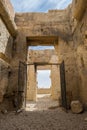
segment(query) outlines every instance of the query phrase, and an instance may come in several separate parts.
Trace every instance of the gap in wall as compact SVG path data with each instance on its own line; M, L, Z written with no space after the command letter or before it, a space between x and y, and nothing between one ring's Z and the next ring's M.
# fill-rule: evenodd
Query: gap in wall
M44 89L52 87L51 86L51 81L50 76L51 70L37 70L37 76L38 88L43 88Z
M54 46L29 46L28 49L33 50L47 50L48 49L53 50L54 48Z

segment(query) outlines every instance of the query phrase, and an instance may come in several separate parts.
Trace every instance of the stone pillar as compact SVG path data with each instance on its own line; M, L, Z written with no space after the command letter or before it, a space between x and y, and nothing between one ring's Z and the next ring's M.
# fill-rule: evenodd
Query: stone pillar
M27 72L28 70L27 75L27 100L32 101L36 101L36 90L37 92L36 83L36 76L35 69L34 65L29 65L28 68Z
M51 96L53 100L59 100L61 93L60 80L60 70L59 65L52 65L51 70L51 79L52 83L51 92Z

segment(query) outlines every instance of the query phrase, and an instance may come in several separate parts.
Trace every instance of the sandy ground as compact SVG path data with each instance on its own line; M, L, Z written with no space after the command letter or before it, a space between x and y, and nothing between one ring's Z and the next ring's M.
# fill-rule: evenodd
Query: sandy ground
M61 108L51 109L47 109L43 110L42 108L42 111L40 106L40 109L38 111L34 109L34 111L31 111L32 109L31 110L32 106L29 111L24 111L18 114L15 114L15 112L12 112L5 114L0 113L0 130L87 130L87 112L81 113L83 114L73 114L69 111L68 113L64 112ZM41 102L41 99L40 100Z
M53 107L59 106L58 101L56 100L51 100L51 95L49 94L38 94L37 97L37 102L32 101L34 102L30 101L32 102L28 101L27 100L26 106L26 110L29 111L35 111L48 110L48 108Z

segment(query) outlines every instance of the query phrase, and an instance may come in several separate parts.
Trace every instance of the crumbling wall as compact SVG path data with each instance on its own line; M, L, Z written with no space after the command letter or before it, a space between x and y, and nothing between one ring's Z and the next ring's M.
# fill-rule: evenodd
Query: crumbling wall
M63 10L55 10L50 11L47 13L16 13L16 19L15 17L16 23L17 25L19 30L25 33L26 37L33 36L58 36L59 39L57 43L53 43L56 49L56 52L58 52L58 56L60 63L63 59L65 63L66 72L65 70L66 77L67 95L68 104L70 104L71 100L78 99L78 71L77 66L75 61L76 59L76 55L73 42L72 35L72 27L71 18L70 20L72 10L70 5L67 9ZM55 59L54 56L53 59ZM28 44L29 46L29 43Z
M14 92L12 91L17 91L18 87L18 78L19 78L21 77L18 77L19 65L19 63L20 61L26 64L27 56L27 51L26 38L24 34L25 33L23 33L19 31L17 36L15 40L14 39L14 44L12 52L13 56L11 62L10 61L11 67L11 73L10 77L9 86L11 88L10 93ZM11 84L12 83L14 84Z
M49 93L49 91L53 100L58 100L61 94L60 89L60 71L58 65L49 65L52 64L57 64L58 62L58 58L56 53L55 50L51 50L47 49L48 50L29 50L28 53L27 63L30 64L38 63L36 70L36 71L34 70L33 72L33 69L36 66L32 65L28 65L27 67L28 71L27 78L28 76L27 92L27 99L30 100L35 100L35 94L39 93L41 94L42 93ZM52 85L51 88L46 90L47 89L39 89L37 88L37 84L35 84L35 80L37 75L36 74L37 70L44 70L46 69L50 69L51 71L51 77L50 77L52 81ZM44 67L44 62L46 64ZM40 66L41 63L43 66ZM33 68L32 68L31 66L33 66ZM37 90L37 93L36 92Z
M71 38L70 35L71 35L70 31L69 20L69 12L66 8L65 10L54 10L50 11L47 13L16 13L15 20L16 23L18 27L18 29L25 33L25 34L27 37L32 36L59 36L63 38L63 39L70 38Z
M2 103L4 96L6 93L8 86L8 67L5 62L4 62L0 60L0 103Z
M18 86L18 73L19 61L21 61L26 62L27 58L27 43L26 38L30 36L58 36L59 39L57 43L53 43L53 45L55 45L56 50L60 63L63 59L65 63L65 68L66 84L67 94L68 104L70 104L71 100L73 100L77 99L81 100L84 105L87 106L86 86L87 82L87 72L86 74L87 68L87 56L86 58L87 42L87 0L76 0L78 1L73 0L73 4L68 7L67 9L63 10L52 10L47 13L16 13L16 16L13 9L9 1L5 0L1 0L0 3L0 58L6 62L1 62L1 60L0 61L0 69L2 70L3 66L6 70L6 75L0 75L1 76L0 81L1 86L3 89L4 93L0 91L2 94L0 95L4 95L7 90L5 89L8 88L8 93L12 94L13 92L17 90ZM10 71L8 65L8 64L10 60ZM4 97L1 97L1 103ZM52 59L55 59L54 55ZM15 23L14 20L14 16L15 18ZM16 26L17 23L17 28ZM28 45L30 44L29 42Z
M73 41L71 41L67 42L59 38L58 45L58 49L56 46L56 51L58 51L59 62L60 61L61 63L64 59L65 67L65 72L66 88L67 102L68 106L69 106L72 100L77 100L79 95L78 94L79 83L78 76L78 70L76 62L76 53L73 45L74 45Z
M15 14L10 3L10 1L1 0L0 3L0 109L2 105L3 107L3 104L6 105L4 101L6 96L8 92L9 86L10 74L10 70L11 64L10 64L12 59L12 55L13 43L13 39L15 38L13 38L16 34L16 26L14 22L14 18ZM10 107L9 104L8 106ZM8 101L8 98L7 99Z
M7 57L10 59L11 59L12 55L12 51L13 39L8 30L7 29L6 25L4 23L0 17L0 53L2 53Z
M86 94L87 88L86 89L87 79L87 1L83 0L85 1L83 1L85 6L83 6L83 8L85 7L84 13L83 14L80 20L77 19L77 25L74 30L73 40L74 42L74 47L76 51L76 61L78 68L79 82L78 80L79 84L79 97L81 101L87 109L87 92ZM82 11L83 13L83 10L79 10ZM79 5L79 0L78 3ZM74 18L76 18L75 16Z
M0 36L0 102L4 101L3 100L3 97L5 93L6 95L6 91L8 87L9 73L9 67L10 61L12 57L12 51L13 39L9 32L8 31L4 23L0 17L0 33L1 31ZM4 59L4 63L3 61Z

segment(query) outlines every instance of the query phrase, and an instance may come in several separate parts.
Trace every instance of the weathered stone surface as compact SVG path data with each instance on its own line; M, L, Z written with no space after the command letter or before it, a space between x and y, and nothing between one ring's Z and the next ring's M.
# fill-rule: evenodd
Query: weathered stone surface
M58 58L56 53L54 49L48 50L50 49L45 49L47 50L29 50L28 53L28 59L27 63L58 63Z
M60 74L59 65L54 65L60 63L58 62L58 58L56 53L54 49L51 50L49 49L46 50L29 50L28 52L28 56L27 60L28 64L32 64L36 63L38 64L36 68L36 71L33 71L32 73L33 68L32 70L31 65L28 66L28 76L27 74L28 79L28 83L27 88L28 88L27 95L27 99L29 100L33 99L31 100L34 100L34 98L36 94L36 93L40 92L38 93L48 93L48 91L51 95L51 97L53 100L57 100L59 99L61 94L60 89L61 89L60 84ZM50 76L52 84L53 85L49 87L52 87L48 90L44 89L39 89L38 91L38 87L35 81L36 78L37 80L37 70L45 70L45 69L49 69L51 72L51 76ZM41 64L44 66L39 65ZM32 84L35 83L34 85ZM45 67L44 65L45 63ZM32 79L31 77L32 75ZM32 95L32 99L31 97Z
M24 32L27 37L29 37L29 35L32 36L59 36L64 39L66 40L71 38L70 28L69 23L69 11L67 11L67 9L65 10L58 10L50 11L47 13L16 13L16 15L15 20L17 25L20 30Z
M10 59L10 61L11 71L9 75L8 70L6 70L6 75L2 75L0 72L0 76L3 76L0 80L0 87L1 103L3 99L3 97L6 93L6 88L8 89L7 90L10 94L9 95L13 93L13 91L17 91L18 85L18 73L19 61L22 61L26 63L27 59L27 50L28 46L35 45L52 45L56 48L57 57L53 54L52 53L52 57L47 56L43 54L40 55L39 52L37 55L42 57L42 59L36 57L35 58L31 60L31 62L35 60L36 63L39 59L41 63L42 61L46 62L49 60L50 64L52 62L57 62L57 58L59 63L64 60L65 64L65 70L67 98L69 106L72 100L77 100L77 99L81 100L84 105L86 105L87 103L87 87L84 86L87 84L87 7L87 0L77 0L77 2L73 0L73 2L67 9L63 10L51 10L47 13L16 13L16 16L9 2L9 0L0 0L0 49L0 53L4 55L0 57L0 58L6 61L7 63L6 59ZM60 93L59 87L56 91L56 87L55 86L56 93L57 92L56 96L56 98L59 91ZM36 83L35 79L33 84L30 85L34 87L33 89L35 89L35 83ZM52 84L54 84L59 86L59 80ZM60 75L56 71L57 75L54 79ZM52 73L56 72L53 66L53 71ZM3 65L0 60L0 65L3 66ZM16 28L18 32L16 35ZM31 74L31 78L32 80L32 76ZM14 20L15 17L15 22ZM42 43L44 42L45 44ZM33 90L32 93L34 92Z
M12 51L13 39L8 30L6 26L0 17L0 53L4 53L3 54L7 56L5 57L8 57L10 59L12 55Z
M71 109L73 113L78 114L82 112L83 110L83 106L81 102L77 100L78 101L72 101L71 104Z
M3 98L6 92L8 84L8 65L5 61L4 63L3 60L0 60L0 103L4 102L3 101Z
M8 29L12 36L16 36L17 30L16 24L15 24L14 20L15 14L11 4L9 0L0 0L0 14Z
M86 11L87 5L87 0L73 0L73 17L79 21L82 19L85 9ZM77 10L77 8L78 8L78 9Z

